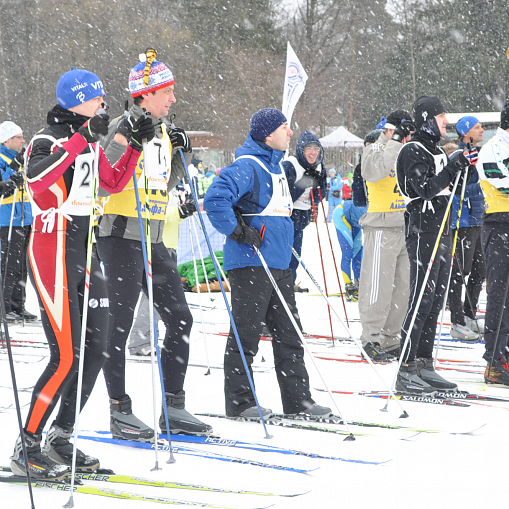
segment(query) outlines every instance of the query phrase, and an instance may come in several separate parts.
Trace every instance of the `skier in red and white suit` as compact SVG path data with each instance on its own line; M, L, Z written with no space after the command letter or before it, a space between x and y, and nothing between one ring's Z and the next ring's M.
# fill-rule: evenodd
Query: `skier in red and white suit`
M29 246L29 268L31 281L37 291L41 312L41 318L51 353L49 363L36 384L24 430L27 452L28 466L24 460L21 444L21 437L17 440L11 466L14 474L25 475L28 468L35 479L60 479L68 474L72 458L72 445L69 441L74 425L77 394L78 371L85 279L86 258L93 186L94 182L96 141L107 132L109 116L98 113L103 104L104 91L102 83L96 75L87 71L74 69L62 75L57 85L57 105L47 114L48 127L42 130L33 138L27 151L26 181L33 208L34 219ZM105 283L94 248L92 257L81 405L82 409L90 395L105 358L109 304ZM155 134L151 121L143 117L138 120L134 130L136 134L122 158L112 167L100 147L98 173L99 186L111 193L120 192L132 176L140 153L142 137L149 139ZM78 451L77 462L78 471L90 471L99 467L99 461ZM55 420L49 429L44 446L41 450L42 432L59 398L61 403Z

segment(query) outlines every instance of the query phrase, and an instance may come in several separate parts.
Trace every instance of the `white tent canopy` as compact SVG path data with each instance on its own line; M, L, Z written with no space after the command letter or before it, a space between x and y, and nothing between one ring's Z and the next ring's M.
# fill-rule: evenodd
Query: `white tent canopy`
M330 134L320 139L321 144L325 148L352 148L363 147L364 140L350 133L345 127L341 126Z

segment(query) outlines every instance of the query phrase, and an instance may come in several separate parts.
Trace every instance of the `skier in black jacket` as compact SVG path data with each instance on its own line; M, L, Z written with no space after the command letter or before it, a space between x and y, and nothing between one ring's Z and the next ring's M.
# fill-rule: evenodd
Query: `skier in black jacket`
M406 243L410 264L410 293L408 310L402 327L401 339L402 361L396 384L397 390L419 394L430 394L437 390L457 390L457 385L445 380L434 371L432 356L438 315L443 304L448 278L452 248L452 238L450 224L450 216L447 205L457 173L470 165L469 159L462 153L454 162L449 162L446 154L438 145L440 138L446 134L447 119L444 106L436 96L421 96L415 102L413 108L416 130L412 140L403 146L399 154L396 165L398 187L406 202L405 225ZM419 296L438 235L440 241L423 295L419 301ZM439 232L446 213L447 217L443 231ZM416 317L411 331L409 330L415 311ZM404 347L408 335L408 346Z

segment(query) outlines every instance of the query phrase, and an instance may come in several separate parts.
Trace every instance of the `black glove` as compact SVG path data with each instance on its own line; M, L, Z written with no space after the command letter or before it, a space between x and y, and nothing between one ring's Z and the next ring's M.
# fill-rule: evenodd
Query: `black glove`
M262 238L259 232L254 228L247 225L238 223L234 231L229 236L230 239L238 243L245 243L254 246L259 249L263 243Z
M321 166L316 167L312 166L312 167L307 168L304 173L304 175L306 175L318 181L322 181L322 175Z
M25 148L23 147L20 152L17 153L9 165L9 167L15 171L18 171L20 167L24 166L24 158Z
M171 141L173 150L177 150L181 149L185 152L192 152L192 148L191 143L189 138L183 129L174 127L170 127L167 131Z
M23 186L24 182L24 177L22 173L17 171L16 172L12 174L9 178L15 183L16 187L20 188Z
M89 144L94 143L98 141L103 137L108 134L109 116L106 114L101 114L93 117L80 127L78 131L84 138Z
M460 153L457 158L456 158L443 169L447 169L452 179L456 178L457 173L463 171L466 167L470 166L470 162L464 154Z
M8 197L14 194L14 192L16 188L16 184L11 180L3 180L5 181L0 181L0 195L3 195L4 198Z
M401 143L403 139L410 135L415 129L413 122L409 120L405 120L405 121L399 124L396 128L391 139Z
M135 122L137 122L133 116L123 116L117 126L116 132L122 135L126 138L129 144L131 138L132 130Z
M181 219L186 219L184 218L191 216L194 212L198 211L197 210L195 203L192 198L188 197L186 199L184 203L179 204L179 215Z
M143 140L144 140L148 143L154 138L155 134L155 129L151 117L143 115L133 123L131 134L131 138L129 142L132 147L136 150L141 152L142 148Z

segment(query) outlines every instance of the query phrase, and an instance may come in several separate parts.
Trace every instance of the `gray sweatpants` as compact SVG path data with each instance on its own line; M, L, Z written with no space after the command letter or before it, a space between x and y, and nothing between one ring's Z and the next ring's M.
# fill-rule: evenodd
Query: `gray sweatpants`
M399 345L399 338L408 303L410 287L410 278L409 261L405 241L404 228L382 228L364 227L364 250L360 276L359 297L359 309L362 332L361 339L363 346L368 342L379 343L383 349L392 349Z

